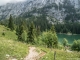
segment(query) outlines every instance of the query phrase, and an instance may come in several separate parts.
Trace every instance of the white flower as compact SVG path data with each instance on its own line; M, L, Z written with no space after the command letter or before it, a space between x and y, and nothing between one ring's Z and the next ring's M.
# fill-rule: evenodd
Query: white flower
M6 58L9 58L11 56L8 54L6 54Z
M18 60L14 58L14 59L11 60Z

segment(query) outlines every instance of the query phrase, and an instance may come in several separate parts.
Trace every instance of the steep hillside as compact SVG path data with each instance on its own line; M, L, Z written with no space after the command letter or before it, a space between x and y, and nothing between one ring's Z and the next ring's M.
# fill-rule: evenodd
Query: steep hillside
M28 55L28 46L24 43L17 41L17 35L16 37L15 32L12 32L8 30L9 29L5 27L0 25L0 60L9 60L16 59L21 60L22 59L23 60L26 56L27 53Z

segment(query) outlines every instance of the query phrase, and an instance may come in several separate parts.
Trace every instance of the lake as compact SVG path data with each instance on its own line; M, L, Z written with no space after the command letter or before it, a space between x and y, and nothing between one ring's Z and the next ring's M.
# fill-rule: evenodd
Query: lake
M58 38L58 41L62 43L63 39L66 38L67 39L69 44L72 44L74 40L76 40L80 39L80 35L73 35L61 34L57 34Z

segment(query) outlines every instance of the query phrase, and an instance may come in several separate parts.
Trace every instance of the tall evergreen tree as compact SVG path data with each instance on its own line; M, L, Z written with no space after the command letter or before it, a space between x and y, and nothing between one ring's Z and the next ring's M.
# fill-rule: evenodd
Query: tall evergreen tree
M27 39L27 43L34 43L34 25L32 21L31 23L28 30L28 34L26 35L28 35Z
M16 35L18 36L18 40L21 41L23 41L22 35L24 31L23 27L23 23L21 21L21 25L20 23L16 30Z
M37 26L36 29L36 36L39 36L41 32L40 30L40 26Z
M55 28L53 24L50 30L52 33L56 33L55 30Z
M14 30L14 25L12 15L10 15L8 26L9 29L10 27L10 30Z

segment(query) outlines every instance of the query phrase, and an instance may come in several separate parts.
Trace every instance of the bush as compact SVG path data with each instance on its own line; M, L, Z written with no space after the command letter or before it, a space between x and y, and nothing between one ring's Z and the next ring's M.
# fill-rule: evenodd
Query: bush
M2 35L5 36L5 33L3 31Z
M60 50L64 48L64 47L59 41L58 45L58 49L60 49Z
M64 47L68 45L68 40L65 38L64 37L63 44Z
M75 40L73 43L71 48L73 49L71 50L80 51L80 40Z
M53 48L51 47L56 48L58 44L58 43L57 39L58 41L58 39L55 32L54 34L50 31L46 32L43 32L41 36L39 36L39 44L41 44L45 45L50 48Z

